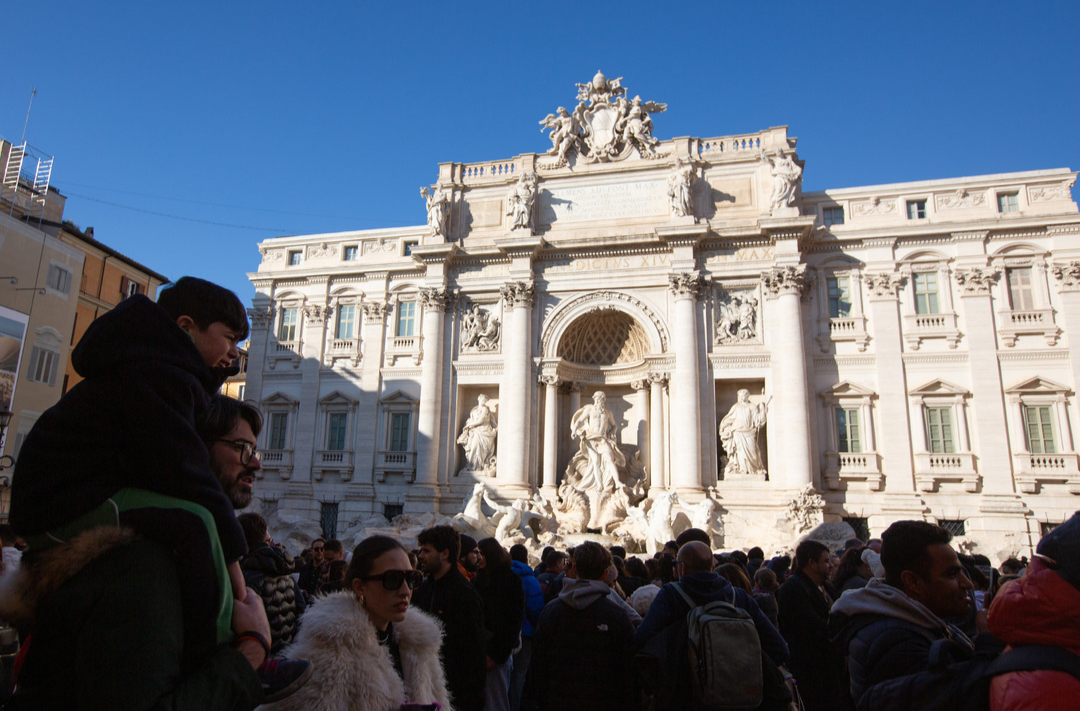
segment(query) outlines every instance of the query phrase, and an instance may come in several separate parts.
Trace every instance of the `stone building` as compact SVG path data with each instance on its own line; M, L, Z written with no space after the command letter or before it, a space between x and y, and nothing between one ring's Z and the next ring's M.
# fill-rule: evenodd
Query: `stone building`
M802 163L785 126L747 135L657 141L652 131L666 105L628 98L624 86L599 75L579 88L577 107L548 115L552 150L474 164L441 163L435 185L422 190L429 218L424 226L275 238L260 243L246 395L264 407L262 496L264 511L284 521L311 520L332 531L374 514L458 511L477 480L504 502L539 492L552 501L564 479L579 481L579 464L651 497L674 490L685 512L707 497L719 504L726 548L791 543L805 520L844 521L877 535L893 520L915 517L948 524L966 547L997 557L1029 550L1043 532L1079 507L1080 475L1075 439L1080 352L1070 348L1080 326L1080 216L1070 191L1077 173L1058 169L802 193ZM580 423L598 390L606 395L599 434Z

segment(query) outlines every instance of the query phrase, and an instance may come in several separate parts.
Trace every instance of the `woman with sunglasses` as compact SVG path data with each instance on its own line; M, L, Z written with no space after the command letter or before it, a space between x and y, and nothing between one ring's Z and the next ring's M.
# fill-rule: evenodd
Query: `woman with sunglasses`
M291 658L310 659L313 671L310 681L296 693L281 702L261 708L283 711L287 709L322 711L359 708L368 711L398 711L405 704L451 709L439 655L442 634L440 623L418 609L409 609L412 592L421 585L423 575L411 567L407 553L398 541L385 536L372 536L362 541L356 548L346 576L347 589L322 598L304 614L296 640L284 653Z

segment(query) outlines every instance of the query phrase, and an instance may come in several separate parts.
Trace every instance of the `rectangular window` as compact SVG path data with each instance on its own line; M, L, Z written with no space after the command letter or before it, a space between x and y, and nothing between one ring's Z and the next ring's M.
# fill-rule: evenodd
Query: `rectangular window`
M861 453L861 439L858 409L838 408L836 412L838 439L838 451L842 453Z
M824 225L827 227L834 225L840 225L844 224L844 207L824 207L822 212Z
M403 301L398 304L397 327L396 337L410 337L415 335L415 327L416 303L411 301Z
M352 245L344 247L343 256L344 261L356 261L359 255L358 246Z
M1044 537L1054 530L1060 524L1051 522L1040 522L1040 531L1041 537Z
M268 442L268 449L273 450L282 450L286 448L286 440L288 417L288 413L272 413L270 417L270 424Z
M418 246L418 241L404 241L403 246L404 256L410 256L414 247Z
M852 527L855 532L855 537L864 542L869 540L870 536L868 518L862 517L843 517L843 522L847 523Z
M278 342L292 342L296 340L296 336L298 319L298 309L294 308L287 308L281 310L278 338Z
M26 375L29 381L42 383L51 386L55 384L59 361L59 354L47 349L35 346L31 353L29 369Z
M938 297L938 276L936 272L913 273L913 281L915 296L915 309L917 314L939 314Z
M951 408L945 407L926 407L925 412L925 418L928 450L932 453L955 453L953 434L953 428L951 420Z
M326 449L333 451L341 451L345 449L346 439L347 413L330 413L328 417Z
M926 200L907 201L907 215L908 219L921 219L927 217L926 208Z
M320 521L323 537L327 539L335 539L338 521L338 503L321 503Z
M1056 449L1051 414L1051 408L1047 406L1027 406L1024 408L1029 452L1036 454L1049 454L1056 453Z
M288 265L292 266L296 266L301 264L302 258L302 252L298 250L292 250L288 252Z
M1003 213L1018 212L1019 208L1018 193L1002 193L997 196L999 212Z
M393 452L404 452L409 451L409 438L411 426L411 413L394 413L391 415L390 430L390 443L389 450Z
M393 521L394 518L403 514L404 512L404 504L397 504L383 503L384 512L383 515L388 521Z
M47 278L47 287L64 294L69 294L71 286L72 273L68 270L54 264L49 267Z
M1035 309L1032 285L1032 267L1006 268L1006 279L1009 291L1011 309L1016 310L1031 310Z
M966 535L966 529L965 520L952 520L938 519L938 525L954 536L962 536Z
M352 304L339 305L337 323L335 335L336 339L352 339L355 337L356 315L356 306Z
M832 277L827 279L828 299L830 318L845 318L850 316L851 312L851 304L850 281L848 277Z

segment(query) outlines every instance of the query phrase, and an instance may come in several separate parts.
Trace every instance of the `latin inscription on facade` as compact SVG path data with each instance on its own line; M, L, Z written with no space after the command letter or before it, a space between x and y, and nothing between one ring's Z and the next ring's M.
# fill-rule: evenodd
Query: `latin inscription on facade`
M733 250L726 250L708 253L706 256L706 266L732 262L761 261L772 260L775 255L775 248L772 246L762 246L758 247L746 247Z
M668 211L664 181L645 181L632 183L564 188L546 189L541 192L540 223L545 224L599 220L614 220L641 217L666 215Z
M552 274L572 272L601 271L610 271L668 266L671 256L667 254L655 254L653 255L637 255L618 257L590 258L582 258L559 260L548 263L543 270L544 274Z

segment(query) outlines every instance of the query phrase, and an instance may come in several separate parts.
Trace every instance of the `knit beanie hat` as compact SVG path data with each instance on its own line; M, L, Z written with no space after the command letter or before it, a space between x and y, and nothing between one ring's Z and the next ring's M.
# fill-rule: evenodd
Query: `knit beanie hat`
M1037 554L1051 560L1053 564L1049 566L1074 587L1080 590L1080 512L1076 512L1072 517L1055 528L1040 540L1036 550Z
M462 558L469 553L473 552L477 547L477 543L475 539L465 534L460 534L460 543L459 554Z

